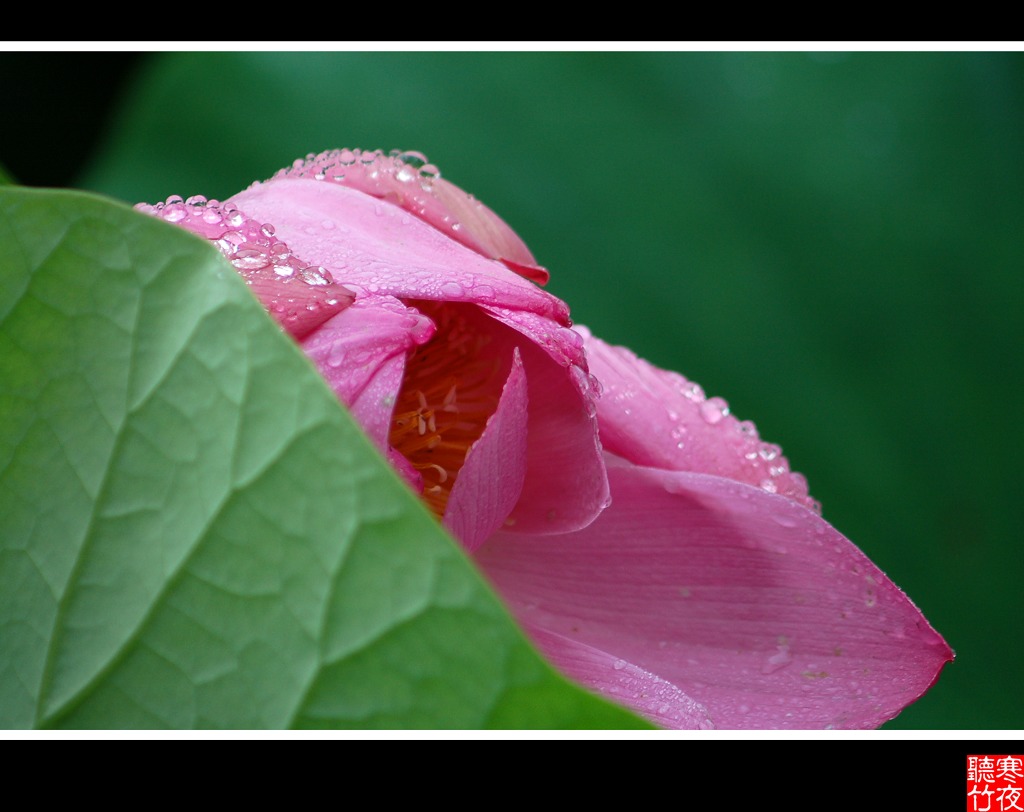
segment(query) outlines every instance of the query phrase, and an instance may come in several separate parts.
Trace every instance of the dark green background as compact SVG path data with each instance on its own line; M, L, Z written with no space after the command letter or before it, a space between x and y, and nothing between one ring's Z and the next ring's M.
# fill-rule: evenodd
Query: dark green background
M893 728L1024 729L1020 688L1024 561L1020 475L1024 453L1021 428L1024 189L1024 58L1018 53L298 53L292 54L0 55L10 123L0 133L0 164L27 185L76 185L126 200L154 202L172 194L226 197L308 152L343 146L423 150L446 177L482 198L517 230L552 273L551 291L569 301L577 321L728 399L738 417L754 419L765 439L781 443L794 468L805 473L829 520L863 548L914 600L959 655L927 697L888 726Z

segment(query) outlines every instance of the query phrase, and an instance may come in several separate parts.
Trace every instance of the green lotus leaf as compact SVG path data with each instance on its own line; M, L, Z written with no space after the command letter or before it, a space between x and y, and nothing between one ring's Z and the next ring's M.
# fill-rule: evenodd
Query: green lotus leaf
M536 654L465 556L391 471L294 344L274 324L225 260L200 239L115 203L85 194L11 188L0 190L0 484L0 726L11 728L510 728L643 727L640 719L564 681Z

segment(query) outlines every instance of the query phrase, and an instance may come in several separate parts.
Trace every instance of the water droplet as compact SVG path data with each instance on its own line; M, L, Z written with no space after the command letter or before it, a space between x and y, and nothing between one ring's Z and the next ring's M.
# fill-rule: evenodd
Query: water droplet
M237 251L231 260L233 266L240 270L248 270L250 271L262 269L270 264L266 254L257 248L249 247Z
M333 368L337 368L347 361L347 348L341 343L336 341L331 347L328 354L327 361L328 365Z
M775 653L766 659L761 668L762 674L771 674L789 665L792 661L792 657L789 651L788 645L778 645Z
M446 298L453 299L465 297L465 293L461 285L455 282L447 282L441 286L440 293Z
M330 277L330 274L323 268L319 266L309 266L299 270L299 277L308 284L320 286L329 284L333 281Z
M627 663L621 659L617 659L613 664L613 668L616 670L621 670L626 667Z
M752 421L746 420L737 424L737 428L741 434L754 440L758 439L759 435L755 424Z
M701 403L700 410L701 415L706 422L713 425L718 423L729 414L729 408L727 403L721 398L717 397L713 397Z
M165 221L173 223L183 220L187 215L187 211L183 204L178 203L169 205L164 208L161 215Z
M419 169L428 164L428 158L422 153L414 150L404 151L393 150L391 154L399 160L415 169Z
M698 384L687 381L680 376L681 382L679 385L679 392L685 397L696 402L700 402L704 401L705 397L703 390Z

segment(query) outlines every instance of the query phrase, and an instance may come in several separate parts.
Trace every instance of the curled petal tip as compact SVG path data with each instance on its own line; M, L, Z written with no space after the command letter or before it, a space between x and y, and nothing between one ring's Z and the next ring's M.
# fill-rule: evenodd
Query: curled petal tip
M515 262L506 258L500 258L501 262L512 271L537 284L543 286L550 280L550 274L547 269L537 265Z

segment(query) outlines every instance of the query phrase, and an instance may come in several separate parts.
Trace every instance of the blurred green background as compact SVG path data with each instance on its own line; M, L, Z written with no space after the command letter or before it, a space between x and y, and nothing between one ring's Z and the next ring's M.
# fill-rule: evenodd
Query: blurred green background
M794 468L806 474L828 520L850 537L909 594L958 653L933 690L888 728L1023 729L1021 620L1024 562L1021 487L1024 306L1024 55L1012 53L421 53L0 54L0 80L8 97L7 125L0 129L0 164L25 185L78 186L133 202L200 193L222 199L309 152L342 146L422 150L453 181L494 207L521 235L552 274L549 290L570 302L576 321L727 398L736 416L755 420L765 440L781 443Z

